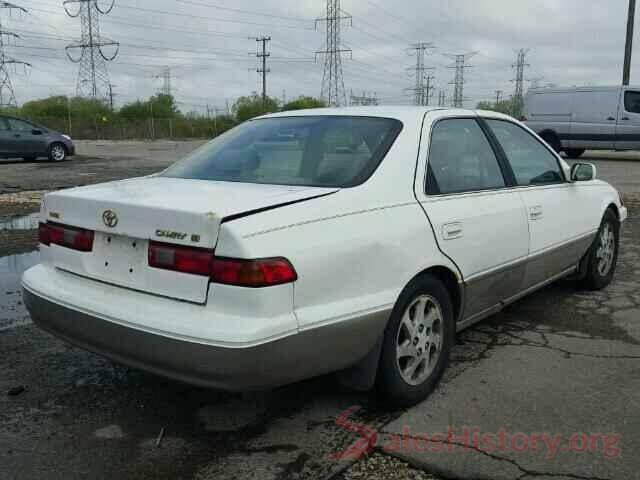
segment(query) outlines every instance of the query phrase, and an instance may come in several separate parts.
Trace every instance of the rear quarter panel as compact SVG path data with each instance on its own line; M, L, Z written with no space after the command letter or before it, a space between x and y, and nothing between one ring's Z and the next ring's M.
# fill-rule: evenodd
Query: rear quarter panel
M250 258L283 256L289 259L298 273L298 279L294 285L294 309L301 331L382 311L390 311L404 286L416 275L430 266L443 265L453 268L438 250L424 212L411 194L411 185L407 186L408 195L389 201L372 198L363 187L342 190L335 194L223 224L216 255Z

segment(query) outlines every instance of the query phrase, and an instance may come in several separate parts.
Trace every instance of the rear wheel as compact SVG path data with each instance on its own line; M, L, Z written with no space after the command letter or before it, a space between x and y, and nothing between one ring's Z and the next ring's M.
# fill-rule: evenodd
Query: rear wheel
M65 146L61 143L57 142L52 144L49 148L49 154L48 156L50 161L55 162L61 162L65 160L67 155L67 151Z
M544 132L541 136L542 139L550 146L554 149L554 151L559 153L562 149L562 146L560 141L558 137L555 133L551 132Z
M572 159L576 159L583 155L585 151L585 149L568 149L564 151L568 157Z
M619 224L616 214L609 208L604 216L596 238L589 251L585 260L587 263L586 275L582 282L585 287L592 290L599 290L604 288L610 284L616 269L619 245Z
M378 384L380 388L393 403L400 406L412 405L426 398L435 388L447 366L455 332L455 328L450 297L444 285L432 275L424 275L412 281L404 290L395 305L385 332L378 374Z

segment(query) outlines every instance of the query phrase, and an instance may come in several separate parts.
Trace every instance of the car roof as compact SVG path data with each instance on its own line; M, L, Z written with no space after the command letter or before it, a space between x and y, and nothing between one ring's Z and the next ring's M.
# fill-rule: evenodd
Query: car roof
M269 114L256 118L276 118L300 116L358 116L369 117L390 118L399 120L404 122L413 121L422 121L425 114L429 112L440 111L455 115L475 116L476 112L472 110L443 107L407 106L359 106L357 107L320 108L286 111Z

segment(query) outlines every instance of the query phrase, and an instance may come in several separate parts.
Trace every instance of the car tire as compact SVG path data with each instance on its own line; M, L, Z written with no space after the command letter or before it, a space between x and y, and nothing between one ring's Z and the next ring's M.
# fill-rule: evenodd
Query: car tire
M67 150L63 143L56 142L50 145L48 155L49 161L54 162L61 162L65 160L67 156Z
M568 157L572 159L576 159L583 155L585 151L585 149L569 149L565 150L567 157Z
M455 334L455 323L450 295L444 285L434 276L426 274L416 278L403 290L394 307L385 330L377 378L378 389L396 406L405 407L413 405L423 400L434 390L447 366Z
M541 137L548 145L552 147L555 152L560 153L562 150L562 146L560 141L556 134L552 132L546 132L541 135Z
M590 290L601 290L610 284L616 269L619 247L619 223L616 214L609 208L605 213L596 237L585 258L586 264L586 274L582 281L582 286Z

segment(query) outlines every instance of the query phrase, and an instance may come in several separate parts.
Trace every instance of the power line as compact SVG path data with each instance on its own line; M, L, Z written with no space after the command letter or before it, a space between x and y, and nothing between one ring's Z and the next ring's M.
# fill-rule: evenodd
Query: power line
M72 43L66 47L67 56L72 62L80 64L77 80L77 95L103 100L107 100L110 83L106 63L113 60L118 55L119 43L108 39L103 39L101 35L98 17L110 13L113 8L115 0L113 0L108 8L104 10L99 6L98 0L64 0L63 5L68 16L74 18L79 16L81 20L81 41ZM115 51L110 57L103 52L103 47L114 47ZM78 11L74 14L68 10L70 4L78 4ZM81 52L79 58L73 58L70 52L79 48Z
M455 69L455 76L453 82L449 83L454 85L454 92L452 100L454 108L463 108L464 96L464 73L466 68L471 68L466 63L467 60L477 54L477 52L471 52L466 54L446 54L445 56L452 58L455 62L454 66L448 67Z
M11 80L9 73L8 66L10 65L14 67L21 64L24 68L32 66L28 63L8 56L5 51L5 41L19 38L18 34L3 29L0 21L0 108L11 107L17 107L17 103ZM22 13L27 13L27 10L17 5L7 2L2 1L0 4L0 9L10 12L16 10Z
M337 107L347 104L344 83L342 64L342 53L348 53L352 55L352 50L342 46L341 37L341 26L343 20L349 20L352 26L352 16L344 11L340 8L340 0L326 0L326 14L325 18L316 20L316 28L319 21L324 21L326 25L326 33L325 50L316 52L316 60L318 55L324 55L324 70L321 91L321 98L325 101L328 106Z

